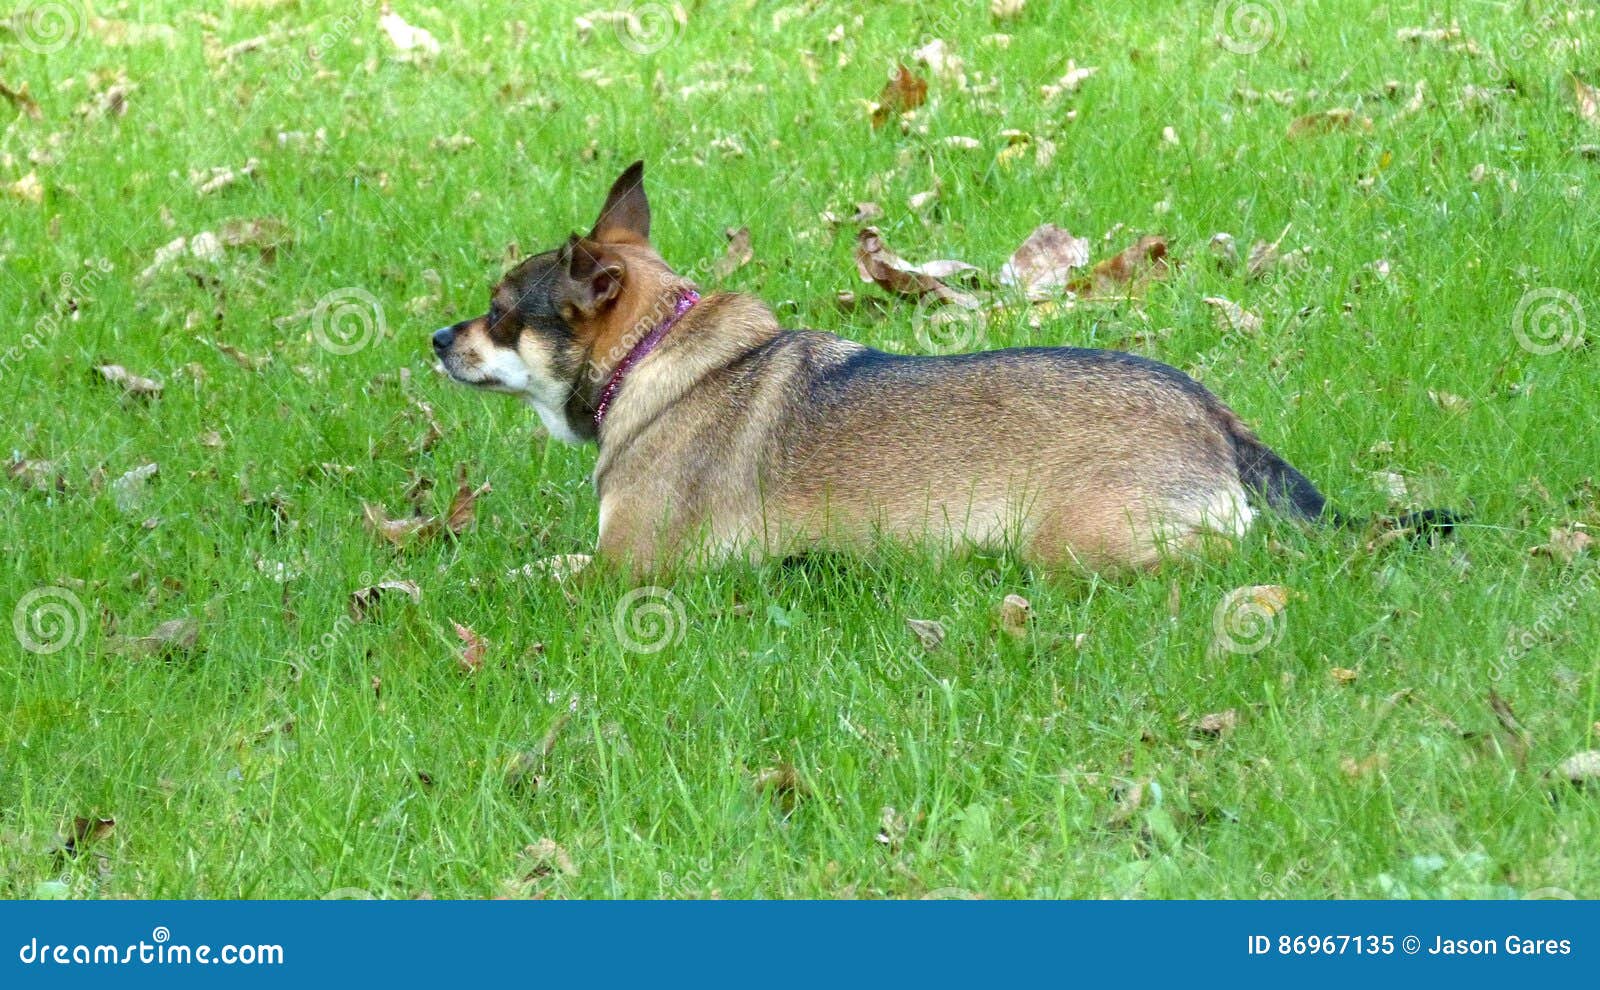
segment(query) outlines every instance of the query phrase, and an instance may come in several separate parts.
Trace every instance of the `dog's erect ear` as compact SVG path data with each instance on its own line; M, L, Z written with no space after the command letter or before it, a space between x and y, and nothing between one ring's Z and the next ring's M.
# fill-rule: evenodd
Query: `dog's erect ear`
M644 163L641 159L629 166L614 183L589 238L593 240L625 241L630 240L649 241L650 211L643 184Z
M627 267L621 258L601 244L574 234L569 240L564 250L568 278L561 294L563 305L569 305L586 317L592 317L602 308L617 297L621 290Z

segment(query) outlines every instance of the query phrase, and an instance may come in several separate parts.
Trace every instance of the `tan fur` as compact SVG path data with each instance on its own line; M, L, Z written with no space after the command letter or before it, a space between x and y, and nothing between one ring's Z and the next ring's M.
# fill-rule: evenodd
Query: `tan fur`
M1252 521L1234 445L1244 426L1216 399L1172 370L1103 352L1015 351L922 363L892 359L830 334L782 331L768 307L748 296L719 294L702 299L625 376L598 431L599 555L640 576L733 558L756 560L820 549L861 550L884 538L944 551L1008 546L1045 567L1143 568L1206 543L1210 534L1237 538ZM591 235L523 263L495 291L496 308L521 324L493 332L481 318L439 332L454 339L437 346L446 370L464 382L523 394L556 435L575 440L595 436L591 418L605 382L645 335L668 319L686 283L650 248L640 165L619 178Z

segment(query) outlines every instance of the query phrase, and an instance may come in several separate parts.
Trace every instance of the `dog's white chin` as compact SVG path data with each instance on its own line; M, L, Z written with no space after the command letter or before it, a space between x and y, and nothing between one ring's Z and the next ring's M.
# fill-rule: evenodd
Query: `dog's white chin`
M570 444L580 444L584 442L568 425L564 408L558 405L552 405L538 397L531 391L525 391L523 394L526 401L535 409L548 433L554 438Z

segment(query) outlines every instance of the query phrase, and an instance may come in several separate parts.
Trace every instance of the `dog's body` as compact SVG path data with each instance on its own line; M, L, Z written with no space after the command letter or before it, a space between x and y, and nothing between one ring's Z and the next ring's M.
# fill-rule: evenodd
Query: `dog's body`
M536 407L553 436L598 441L599 555L637 574L655 573L678 563L790 555L814 549L856 549L881 537L944 548L1012 546L1033 562L1104 569L1148 567L1170 550L1243 534L1253 518L1247 491L1288 514L1314 519L1324 515L1324 500L1312 484L1264 445L1215 396L1174 368L1121 352L1067 348L1029 348L940 357L889 355L826 333L782 331L767 306L746 295L716 294L699 301L650 247L640 164L619 178L592 233L523 263L495 288L490 314L437 332L434 344L448 373L462 382L522 395Z

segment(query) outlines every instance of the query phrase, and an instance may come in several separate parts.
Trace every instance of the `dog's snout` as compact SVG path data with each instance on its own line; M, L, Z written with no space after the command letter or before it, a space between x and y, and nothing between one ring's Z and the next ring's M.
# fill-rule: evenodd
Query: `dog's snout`
M453 343L455 335L454 327L446 327L438 330L433 334L432 339L433 346L436 351L441 352L448 350Z

